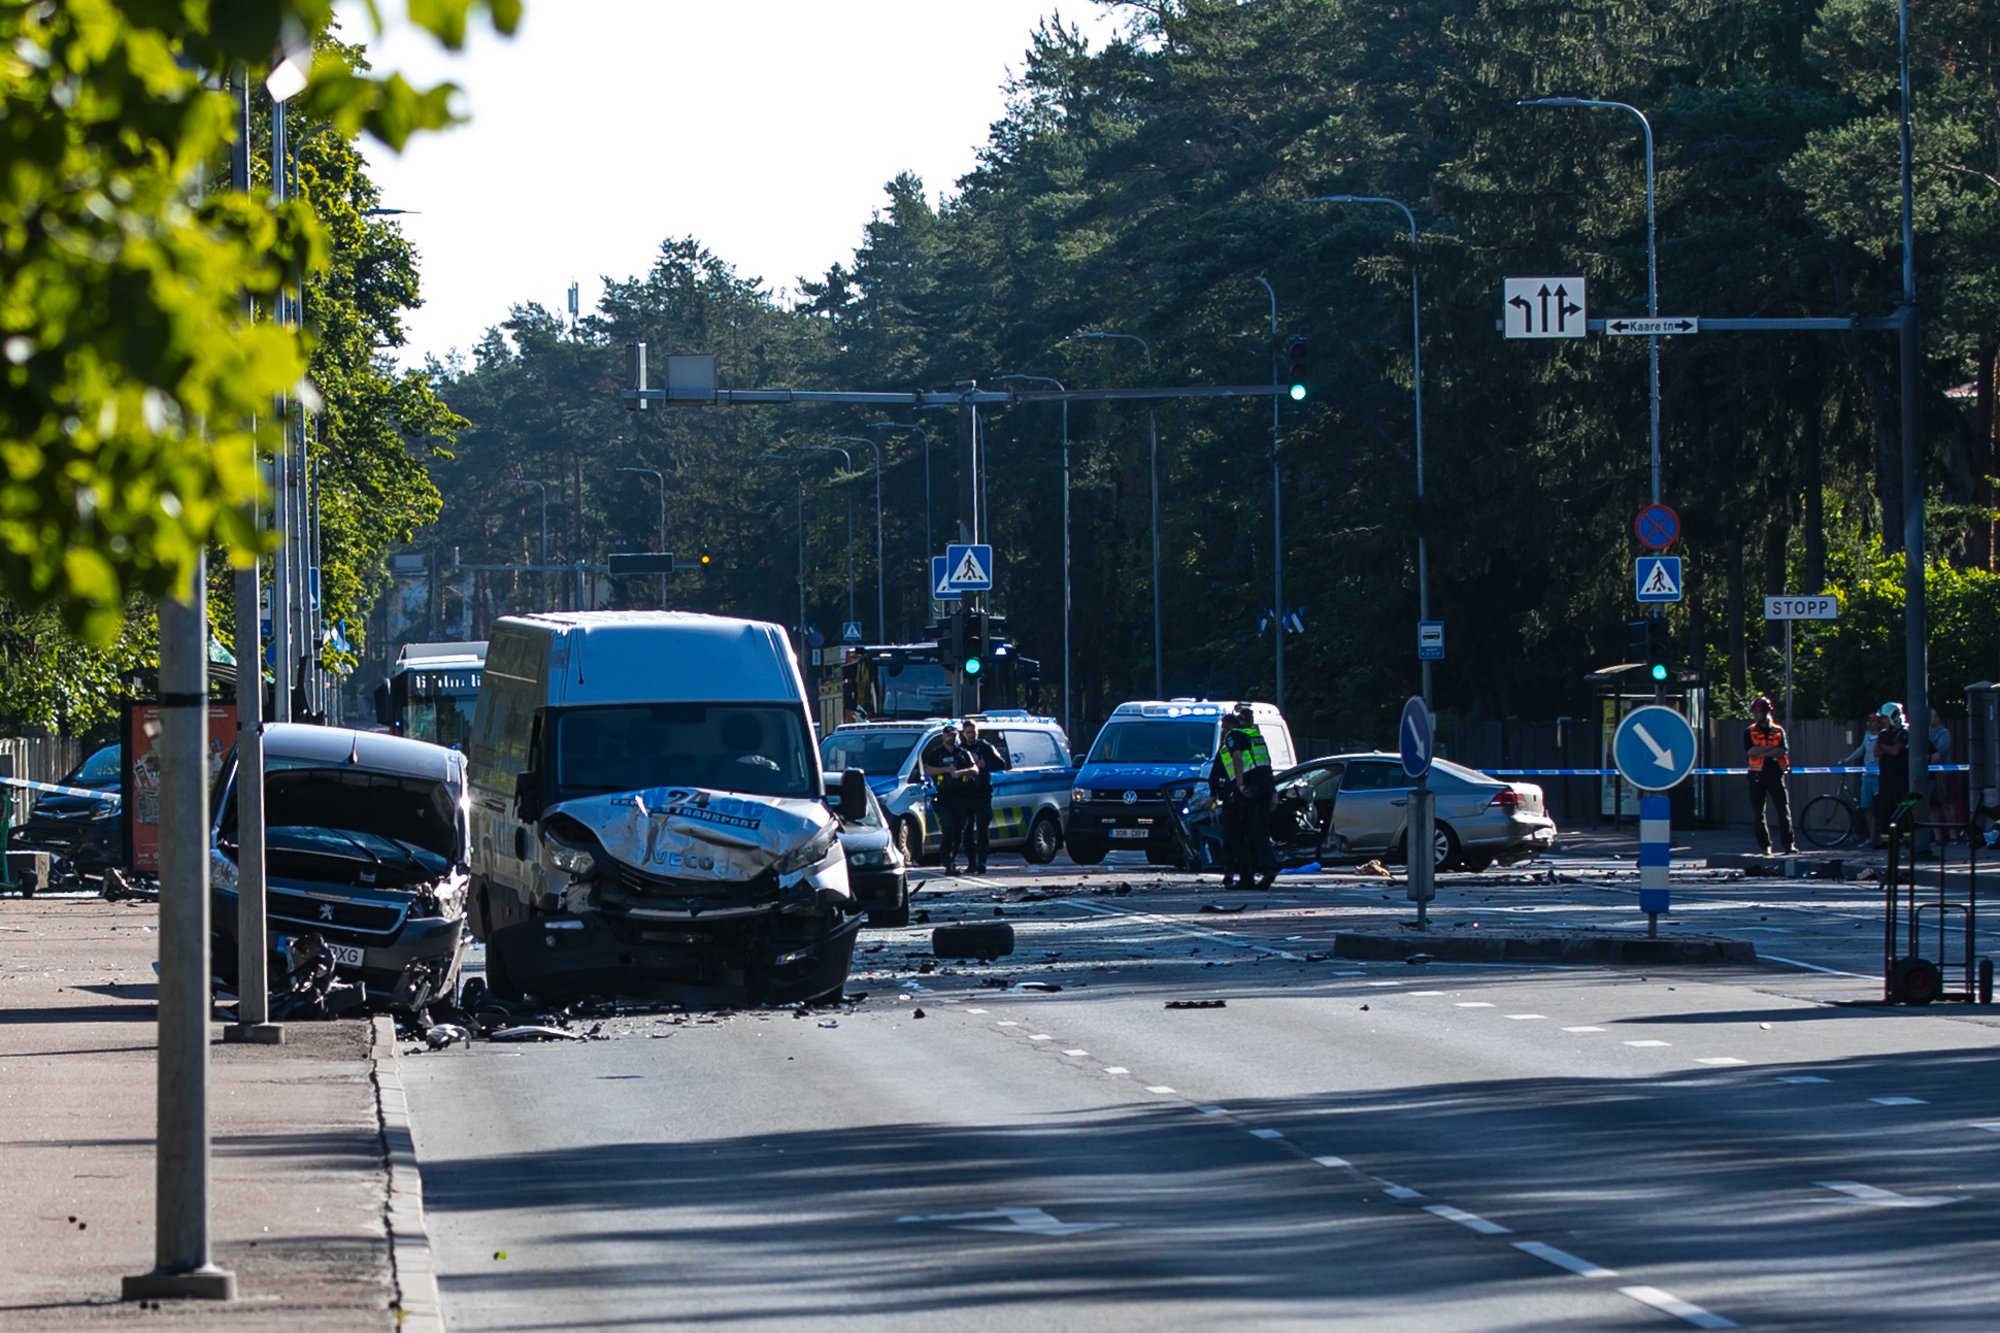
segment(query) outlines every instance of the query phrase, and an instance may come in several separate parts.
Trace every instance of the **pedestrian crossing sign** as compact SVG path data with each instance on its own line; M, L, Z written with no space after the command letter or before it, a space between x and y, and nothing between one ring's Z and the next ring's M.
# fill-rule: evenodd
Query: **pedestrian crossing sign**
M993 585L992 572L993 567L992 546L985 544L948 544L945 559L945 586L955 592L979 592L991 590Z
M1637 601L1641 603L1679 602L1683 595L1681 557L1645 556L1635 559L1635 586Z
M932 555L930 559L932 595L933 602L941 603L961 600L961 593L949 583L945 555Z

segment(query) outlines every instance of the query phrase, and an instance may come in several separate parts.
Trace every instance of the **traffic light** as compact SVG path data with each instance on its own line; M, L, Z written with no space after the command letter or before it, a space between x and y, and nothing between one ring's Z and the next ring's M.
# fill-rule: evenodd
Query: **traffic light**
M1644 620L1629 622L1633 650L1647 666L1648 678L1657 683L1665 683L1671 676L1671 647L1668 621L1663 617L1650 617Z
M1304 336L1293 336L1288 340L1287 353L1289 363L1288 394L1292 401L1304 401L1308 394L1308 381L1310 354L1310 344Z
M940 631L938 638L943 664L948 671L957 671L965 659L964 616L954 611L939 627Z
M964 626L962 669L967 677L977 676L984 669L986 649L985 639L986 627L983 613L976 611L967 611L962 618Z

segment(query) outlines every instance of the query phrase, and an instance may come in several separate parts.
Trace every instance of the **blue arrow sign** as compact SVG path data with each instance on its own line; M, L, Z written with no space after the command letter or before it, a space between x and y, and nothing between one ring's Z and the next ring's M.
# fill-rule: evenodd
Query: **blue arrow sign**
M1434 754L1434 732L1430 711L1421 696L1414 696L1408 699L1403 710L1399 730L1399 746L1402 765L1406 773L1413 778L1421 777L1429 770Z
M991 590L993 563L992 546L985 544L953 544L947 546L945 558L945 584L959 592L978 592Z
M1663 790L1675 786L1687 777L1695 762L1695 733L1689 721L1678 711L1661 705L1646 705L1628 714L1617 728L1612 741L1612 758L1617 771L1629 784L1642 790Z

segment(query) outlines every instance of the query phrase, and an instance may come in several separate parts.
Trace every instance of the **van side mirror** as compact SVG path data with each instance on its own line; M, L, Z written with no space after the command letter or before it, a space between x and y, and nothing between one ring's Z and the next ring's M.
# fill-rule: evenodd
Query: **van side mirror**
M539 774L532 770L519 772L516 777L515 790L516 817L525 821L532 821L538 818L541 812L542 797Z
M840 785L840 800L843 817L849 822L857 822L867 807L868 787L865 772L857 769L848 769L843 772Z

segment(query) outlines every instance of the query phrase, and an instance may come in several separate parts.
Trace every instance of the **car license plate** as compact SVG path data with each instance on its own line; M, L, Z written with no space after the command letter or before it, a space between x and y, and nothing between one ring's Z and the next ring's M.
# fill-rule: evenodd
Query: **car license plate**
M325 946L337 964L358 968L363 967L365 954L361 947L329 943Z
M1116 839L1146 839L1149 835L1149 830L1142 828L1114 828L1108 831L1111 838Z

